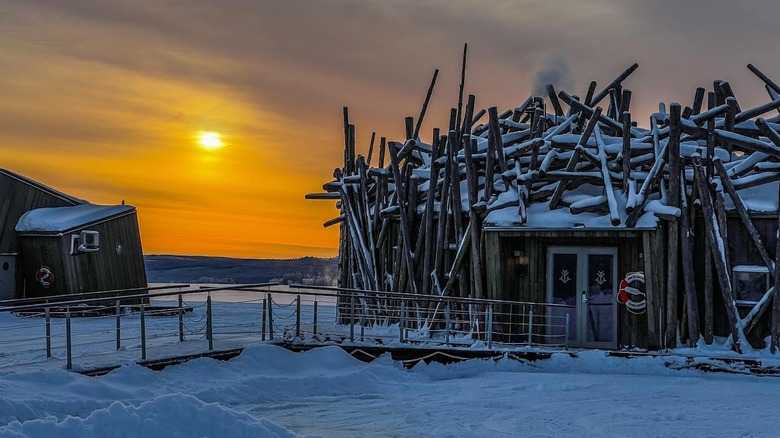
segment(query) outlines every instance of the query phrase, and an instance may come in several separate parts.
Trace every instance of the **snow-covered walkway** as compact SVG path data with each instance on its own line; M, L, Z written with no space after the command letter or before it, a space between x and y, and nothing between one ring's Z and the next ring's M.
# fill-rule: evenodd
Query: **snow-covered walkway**
M95 379L62 370L0 371L0 437L33 436L83 437L98 436L168 436L269 437L317 434L336 437L394 436L663 437L776 437L780 432L780 419L775 412L780 395L780 379L669 370L660 358L623 359L606 357L602 351L582 352L576 360L562 354L545 361L527 364L508 359L496 361L474 360L452 365L420 364L408 371L385 356L369 364L354 359L338 347L326 347L296 354L270 344L249 347L239 357L227 362L203 358L155 372L131 364L104 376Z

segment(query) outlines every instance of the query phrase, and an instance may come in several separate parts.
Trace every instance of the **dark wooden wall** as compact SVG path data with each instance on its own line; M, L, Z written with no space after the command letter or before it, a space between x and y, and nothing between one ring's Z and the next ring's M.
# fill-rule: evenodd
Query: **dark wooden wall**
M41 236L23 235L19 237L20 252L23 277L26 284L26 296L30 297L145 287L147 283L137 218L135 212L104 222L76 229L59 236ZM100 250L92 253L70 254L70 236L86 229L100 232ZM47 266L55 272L55 284L45 289L34 277L40 266Z
M18 253L16 238L15 227L20 217L27 211L38 208L72 206L82 203L75 198L70 197L22 176L0 169L0 253Z
M646 271L645 253L650 254L649 250L645 251L643 239L651 243L660 241L657 235L662 231L550 231L507 231L485 232L485 240L488 298L541 303L546 302L547 249L551 246L598 247L616 247L618 252L618 280L622 279L627 272ZM618 305L618 346L632 348L653 348L657 346L657 320L659 312L658 308L664 301L657 296L660 290L658 286L663 260L649 260L651 266L655 268L656 273L647 273L649 278L655 280L648 293L648 307L653 306L648 312L639 315L628 312L623 305ZM528 272L522 272L515 263L514 251L524 251L529 260ZM656 248L656 252L663 252L663 248ZM645 238L642 233L653 233Z

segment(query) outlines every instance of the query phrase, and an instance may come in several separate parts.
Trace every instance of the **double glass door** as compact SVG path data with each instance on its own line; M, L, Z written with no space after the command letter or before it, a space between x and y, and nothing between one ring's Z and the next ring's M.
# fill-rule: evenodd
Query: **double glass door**
M564 304L572 307L554 307L549 310L551 315L562 316L569 315L568 331L569 345L593 348L616 348L617 318L616 297L618 281L617 272L617 249L613 247L549 247L547 253L547 302L554 304ZM551 318L550 322L565 321L561 318Z

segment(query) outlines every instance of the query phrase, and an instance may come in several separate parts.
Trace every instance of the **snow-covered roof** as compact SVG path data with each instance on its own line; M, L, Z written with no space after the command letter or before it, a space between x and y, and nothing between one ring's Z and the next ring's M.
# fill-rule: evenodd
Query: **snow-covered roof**
M28 211L20 218L15 228L17 232L24 233L36 232L49 233L60 233L135 211L135 207L127 205L105 206L90 204L84 204L71 207L43 208Z

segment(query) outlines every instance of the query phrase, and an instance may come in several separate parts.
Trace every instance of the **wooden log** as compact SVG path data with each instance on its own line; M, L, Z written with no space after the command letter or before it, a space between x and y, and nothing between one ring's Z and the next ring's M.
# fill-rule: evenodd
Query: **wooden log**
M747 64L747 68L766 84L766 86L774 91L780 95L780 86L774 82L770 79L757 68L752 64Z
M780 99L776 99L762 105L739 112L735 117L735 123L738 124L753 118L764 114L770 111L775 109L780 108Z
M607 163L607 155L599 126L597 125L594 131L597 145L599 151L598 156L601 166L601 171L606 195L608 202L610 221L613 226L619 226L621 222L620 213L619 215L617 204L614 193L614 189L612 185L611 176L608 170Z
M597 94L593 98L589 103L589 106L593 106L598 104L601 100L609 94L610 90L615 88L619 85L639 67L638 63L634 63L633 65L628 68L611 82L602 90Z
M691 121L700 126L708 120L710 119L714 119L723 115L728 111L729 107L725 104L721 105L718 105L704 112L697 115L691 117ZM716 95L716 102L717 100L717 93Z
M345 216L342 214L335 218L329 220L323 223L323 228L327 228L333 225L342 223L345 220Z
M450 203L449 199L450 195L449 147L449 142L445 136L444 141L445 147L444 158L445 160L442 166L443 171L443 183L441 187L439 201L440 211L438 219L436 237L436 250L434 256L434 263L433 268L435 272L440 273L444 272L444 247L447 242L447 232L448 222L451 215L449 214L450 208ZM437 278L441 282L444 278Z
M720 89L724 97L727 104L729 99L730 98L734 99L733 102L734 109L733 114L741 112L741 109L737 101L734 93L728 81L720 81L718 86Z
M386 137L381 137L380 140L380 155L378 167L382 169L385 167L385 161L386 141Z
M680 186L681 202L681 240L684 292L685 290L685 296L688 336L687 335L689 347L695 348L700 336L699 324L697 295L693 262L694 255L692 238L693 234L687 197L685 179L682 177ZM680 171L684 174L684 166L682 166Z
M766 249L758 232L752 221L742 200L728 175L727 171L720 160L716 158L713 162L714 167L720 179L721 184L728 194L738 214L763 262L770 272L774 272L774 264Z
M482 278L482 263L480 251L480 236L481 224L477 213L473 207L477 201L476 192L477 178L471 157L472 150L476 149L477 145L476 139L470 139L470 136L464 134L463 139L464 151L466 162L467 181L469 188L474 187L474 190L469 189L469 226L471 242L471 260L473 292L473 296L477 298L484 298L484 292Z
M547 84L546 89L550 102L554 109L555 115L558 117L563 117L564 113L559 101L553 84Z
M559 98L567 104L571 106L578 111L589 117L593 117L595 110L573 99L574 98L563 91L559 92ZM619 123L603 114L598 115L599 121L603 124L614 130L615 132L622 133L622 124Z
M780 346L780 294L775 293L772 302L772 310L771 326L770 330L771 334L770 347L771 354L776 354L779 346ZM773 277L775 288L779 287L780 283L780 238L777 238L774 264ZM780 230L780 207L778 213L777 230ZM780 203L780 193L778 193L778 199Z
M719 129L715 129L715 134L716 138L725 143L728 143L735 147L751 152L762 152L772 157L777 160L780 160L780 147L770 144L754 138L745 136L735 133Z
M399 209L401 217L399 225L404 248L403 257L406 263L406 267L409 278L414 279L415 268L414 259L411 250L412 247L409 226L409 219L404 208ZM402 206L406 204L405 199L405 194L403 189L400 185L402 180L400 170L400 164L396 153L390 147L390 153L391 165L396 186L396 191L398 198L398 204ZM415 282L411 280L411 293L417 293Z
M725 117L724 124L725 131L732 132L734 131L735 121L736 114L738 110L738 107L736 99L732 97L728 97L726 100L729 109L726 113ZM727 141L723 141L723 148L731 152L731 143Z
M625 112L630 112L630 105L632 96L632 92L628 89L624 89L620 101L620 112L621 114Z
M435 69L430 85L427 91L425 99L421 109L421 111L411 138L414 139L418 139L419 134L426 112L436 81L439 71L438 69Z
M780 133L773 128L767 123L765 119L761 118L756 120L756 125L762 134L768 138L776 147L780 148Z
M578 146L585 146L593 132L602 110L601 107L597 107L594 113L595 116L590 119L584 133L580 136L580 140L578 142ZM561 180L552 195L549 204L551 210L557 208L563 194L567 187L567 181ZM574 153L567 164L565 170L568 172L573 172L581 155L581 150L575 149Z
M692 115L696 115L700 114L706 90L702 87L698 87L696 90L692 107Z
M461 73L459 86L458 101L456 112L455 122L454 127L451 122L449 130L456 130L460 129L461 125L463 106L463 100L465 84L467 55L468 49L468 44L464 43L463 53L462 58Z
M713 256L711 248L709 244L705 242L705 249L704 262L705 266L704 277L704 313L705 317L704 336L705 342L707 345L711 345L714 339L713 328L713 279L712 274Z
M506 157L504 153L504 144L499 125L499 119L496 106L488 109L490 133L495 147L496 154L500 167L502 173L509 170ZM470 99L474 96L471 94Z
M667 313L666 344L667 348L676 348L678 325L677 305L678 301L678 291L679 237L679 224L676 219L669 221L668 244L667 300L666 305ZM670 125L668 145L669 175L669 194L667 202L669 206L679 208L680 204L680 160L679 143L681 128L681 106L677 103L673 103L670 107Z
M482 198L482 200L486 202L492 196L493 188L494 171L496 151L497 147L496 138L501 138L500 131L495 131L498 127L498 116L496 107L491 107L488 111L489 116L491 117L490 130L487 145L485 169L485 186ZM464 148L469 146L469 144L463 144ZM494 116L495 118L495 124L492 122Z
M707 178L711 178L713 174L713 167L712 160L714 155L715 145L715 121L713 117L706 120L707 133L706 144L707 149L706 162L706 174ZM708 92L708 110L712 110L715 106L716 100L716 96L714 92Z
M631 135L630 131L631 125L631 113L627 111L622 112L623 133L622 154L623 186L623 190L627 195L629 188L628 181L629 181L631 166Z
M376 133L377 132L372 132L369 144L368 154L367 157L366 162L369 167L372 159L374 148Z
M730 276L724 248L725 244L721 238L712 200L710 196L709 186L699 157L693 157L693 165L696 183L703 210L707 241L712 251L717 275L729 322L732 339L732 345L735 350L741 353L741 345L742 337L737 308L733 296Z
M428 197L426 201L424 221L424 246L423 255L422 292L426 294L431 294L430 275L433 269L434 257L435 250L434 247L434 217L435 201L437 185L434 182L438 179L439 167L436 161L438 157L439 145L439 131L438 128L433 131L434 145L431 157Z

